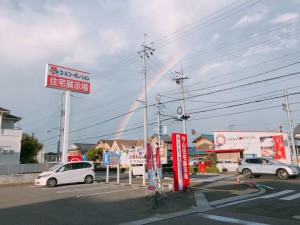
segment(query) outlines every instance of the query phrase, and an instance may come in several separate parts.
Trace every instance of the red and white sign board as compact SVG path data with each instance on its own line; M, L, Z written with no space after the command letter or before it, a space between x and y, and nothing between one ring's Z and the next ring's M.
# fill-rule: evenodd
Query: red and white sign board
M68 161L82 161L82 156L68 156Z
M172 133L172 149L173 163L174 185L174 191L182 191L187 190L188 186L190 183L190 179L188 161L188 145L187 136L186 134L176 133Z
M239 148L244 149L243 156L251 155L271 157L282 162L287 163L291 163L291 152L290 147L288 143L288 134L284 132L284 133L269 131L214 131L215 147L218 150L223 150L234 149Z
M51 64L47 64L46 67L45 86L47 87L65 90L69 90L74 92L78 92L86 94L90 94L90 73L74 69L64 67Z

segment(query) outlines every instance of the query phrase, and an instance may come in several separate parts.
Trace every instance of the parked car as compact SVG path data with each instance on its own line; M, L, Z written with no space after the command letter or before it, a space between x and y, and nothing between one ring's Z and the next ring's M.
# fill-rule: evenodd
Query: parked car
M95 179L95 173L94 166L93 162L85 161L73 161L75 162L59 163L53 166L48 170L50 171L45 171L38 175L38 176L35 180L35 185L40 185L44 186L53 187L60 184L75 183L81 182L89 184L92 183Z
M197 166L199 162L205 160L201 157L197 157L199 158L190 158L188 163L190 167L191 166Z
M250 158L243 158L239 163L239 165L237 169L237 172L241 174L246 178L251 178L253 174L254 177L259 177L263 174L271 174L276 175L281 179L295 178L299 173L299 171L295 166L288 164L286 164L268 157L254 157Z
M222 161L217 161L216 166L220 172L225 172L229 171L234 172L236 171L238 167L238 163L236 162L234 162L230 160L220 160Z

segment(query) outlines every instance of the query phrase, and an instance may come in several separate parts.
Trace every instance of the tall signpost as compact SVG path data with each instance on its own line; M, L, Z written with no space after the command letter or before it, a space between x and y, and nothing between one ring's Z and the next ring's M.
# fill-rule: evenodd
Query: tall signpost
M188 163L188 145L187 134L177 133L172 133L172 149L173 163L174 185L174 190L175 192L180 191L186 191L190 183L190 179Z
M90 73L78 70L52 64L46 64L45 83L45 87L53 88L67 91L66 92L65 107L64 134L62 156L62 162L67 162L68 144L69 124L70 102L70 92L77 92L86 94L90 94Z

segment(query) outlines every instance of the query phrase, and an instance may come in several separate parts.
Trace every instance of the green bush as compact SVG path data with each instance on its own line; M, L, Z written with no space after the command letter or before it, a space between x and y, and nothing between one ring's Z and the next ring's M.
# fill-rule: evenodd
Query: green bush
M218 168L214 165L209 165L211 166L206 167L206 172L209 173L219 173L219 172Z
M163 173L173 173L173 167L163 167Z

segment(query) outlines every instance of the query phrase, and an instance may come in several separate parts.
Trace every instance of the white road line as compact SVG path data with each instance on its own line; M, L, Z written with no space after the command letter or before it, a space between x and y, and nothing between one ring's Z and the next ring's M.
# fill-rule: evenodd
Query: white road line
M280 200L293 200L297 198L300 198L300 193L296 193L298 194L291 195L283 198L280 198Z
M259 186L264 187L269 189L274 190L274 188L264 185L260 184L256 184Z
M209 219L214 220L225 222L238 224L247 225L269 225L264 223L251 222L253 221L248 221L237 219L227 217L212 215L203 214L199 214L201 217Z
M251 201L259 198L257 197L253 198L243 200L237 201L222 205L218 206L214 207L216 208L219 208L232 205L237 204L244 202Z
M129 188L131 189L126 189L113 191L105 192L98 193L94 193L82 195L78 195L77 197L82 197L96 195L110 194L113 193L121 192L135 190L140 189L142 188Z
M97 186L99 187L86 188L78 189L73 189L67 190L57 191L57 193L66 193L80 191L96 190L105 189L114 187L116 186L99 186L101 187Z
M296 191L294 190L287 190L279 192L276 193L263 196L262 196L258 198L262 198L265 199L279 196L287 194Z

